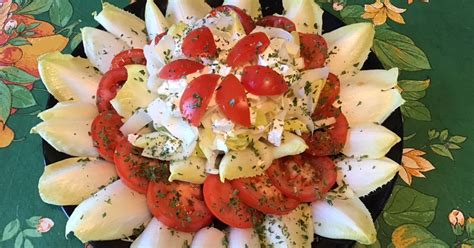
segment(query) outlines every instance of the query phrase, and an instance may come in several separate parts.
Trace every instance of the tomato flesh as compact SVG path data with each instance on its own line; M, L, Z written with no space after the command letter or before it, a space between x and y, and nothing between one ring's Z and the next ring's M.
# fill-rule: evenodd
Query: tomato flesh
M327 111L331 109L333 104L337 99L339 95L340 91L340 82L337 76L331 73L329 73L325 86L323 88L319 98L318 103L315 110L315 113L319 113L325 111Z
M154 40L151 42L154 42L155 45L157 45L163 37L164 36L168 33L166 31L164 32L159 34L155 36Z
M342 150L345 144L347 138L348 128L349 128L347 120L343 113L339 109L333 108L324 112L318 113L316 118L317 120L322 119L333 117L337 120L332 126L318 130L317 130L312 134L303 134L302 137L305 141L309 148L305 152L314 156L322 156L335 155L339 154Z
M149 181L167 180L169 173L168 165L162 161L141 156L141 149L133 146L125 137L118 142L114 156L114 161L117 173L125 185L138 192L144 194L147 192Z
M247 91L255 95L262 96L272 96L279 95L285 93L288 89L288 85L280 74L268 67L259 65L250 66L244 67L242 76L241 80L243 85Z
M223 113L233 122L241 125L245 127L250 127L250 113L249 106L244 87L242 85L238 79L232 74L230 74L224 78L219 86L216 91L216 102Z
M190 58L202 58L200 57L208 58L213 57L217 55L217 48L215 43L214 38L212 33L208 27L203 27L192 30L184 39L182 46L182 51L184 55Z
M96 95L96 104L98 108L99 112L109 111L114 109L110 103L110 102L116 95L118 90L120 89L127 79L128 73L127 75L127 70L123 67L117 69L111 70L104 74L101 79L99 83Z
M239 190L238 195L241 201L253 208L263 213L268 214L283 215L288 213L294 209L299 205L299 201L289 198L282 194L282 192L275 187L268 176L265 174L260 176L238 179L231 181L233 188Z
M220 78L220 75L214 74L204 74L194 79L190 82L185 90L182 95L180 101L180 109L182 114L184 118L188 119L194 126L199 126L202 118L204 115Z
M208 175L203 185L204 199L207 206L214 216L224 223L232 227L241 228L251 228L262 219L262 214L242 203L237 195L239 191L233 188L229 181L222 183L217 175Z
M110 70L121 68L125 66L125 65L136 64L146 65L146 60L143 51L143 49L131 49L122 52L116 55L113 59L111 63L111 67Z
M96 116L91 125L91 136L95 147L97 147L100 155L108 161L114 161L114 153L117 143L123 136L120 130L120 128L123 124L120 116L113 111L106 111L108 112L103 112Z
M265 16L257 22L257 25L267 27L271 27L280 28L285 30L289 32L296 31L296 26L292 21L285 17L281 16Z
M291 156L276 160L266 172L274 185L286 196L297 200L301 202L312 202L322 198L332 187L335 184L337 175L334 162L328 157L303 156L299 155L295 156Z
M204 68L204 67L205 66L198 62L186 59L178 59L167 64L163 67L159 73L159 77L163 79L174 80L179 79L185 76L195 72Z
M251 63L256 61L258 57L258 54L262 53L270 45L270 41L266 34L262 32L255 32L257 33L252 33L240 39L232 49L229 54L226 62L228 66L235 67L241 66L247 63Z
M316 34L304 33L299 33L300 42L300 46L301 56L303 57L305 64L305 69L310 69L319 68L323 67L328 56L328 49L327 44L325 40L322 36Z
M173 182L159 181L157 182L151 182L148 188L147 197L147 204L154 217L155 217L167 226L183 232L195 232L212 223L213 218L212 214L205 204L203 197L201 185L175 181Z
M241 9L235 6L231 5L223 5L218 7L211 11L211 15L216 16L215 12L222 12L227 13L231 11L233 11L237 14L242 25L246 33L247 34L251 33L254 28L255 30L255 24L251 17Z

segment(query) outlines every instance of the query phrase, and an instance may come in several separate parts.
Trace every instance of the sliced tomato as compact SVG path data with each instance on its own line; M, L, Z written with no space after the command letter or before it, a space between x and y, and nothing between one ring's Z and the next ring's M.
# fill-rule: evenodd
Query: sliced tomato
M205 204L203 197L201 185L175 181L173 182L159 181L157 182L151 182L148 188L147 197L147 204L154 217L155 217L162 222L168 227L185 232L195 232L212 223L213 216L212 214Z
M319 113L325 111L327 111L331 109L333 104L337 99L339 95L340 91L340 82L337 76L331 73L329 73L326 83L320 95L317 106L316 105L315 113Z
M217 55L217 48L214 39L213 35L209 28L204 26L205 27L198 28L193 30L187 34L183 41L182 47L182 51L184 55L190 58L202 58L200 57L208 58L213 57Z
M342 150L345 144L347 138L348 128L349 128L347 120L343 113L338 109L333 108L317 114L313 119L319 120L334 117L336 121L334 124L322 129L317 130L312 134L303 134L302 137L305 141L309 148L305 152L314 156L322 156L335 155L339 154Z
M322 36L316 34L306 33L299 33L300 43L301 55L304 59L305 65L305 69L322 68L328 56L328 49L327 44L325 40Z
M285 30L289 32L296 31L296 25L289 19L285 17L281 16L266 16L258 21L257 20L257 25L267 27L271 27L280 28Z
M125 65L136 64L146 65L146 60L143 51L143 49L131 49L122 52L116 55L113 59L111 63L111 67L110 70L121 68L125 66Z
M270 41L266 34L262 32L255 32L257 33L252 33L240 39L232 49L229 54L226 61L227 65L233 67L237 67L243 65L247 63L251 63L256 61L258 57L258 54L262 53L270 45Z
M250 127L250 113L249 106L244 87L242 85L238 79L232 74L230 74L224 78L219 86L216 91L216 102L223 113L233 122L241 125L245 127Z
M274 185L286 196L297 200L301 202L312 202L322 198L332 187L335 184L337 175L334 162L328 157L303 156L298 155L296 156L290 156L275 160L271 167L266 172Z
M231 5L223 5L216 8L211 11L211 15L215 16L217 11L218 12L222 12L227 13L231 11L233 11L237 14L242 25L246 33L247 34L251 33L255 28L255 24L251 17L241 9L235 6Z
M157 45L163 37L164 36L168 33L166 31L164 32L159 34L155 36L154 40L153 41L155 45Z
M184 118L188 119L194 126L199 126L208 106L221 75L215 74L204 74L192 80L188 85L184 91L181 97L180 102L180 109L182 114Z
M163 79L174 80L179 79L187 75L195 72L204 68L204 67L205 66L198 62L186 59L179 59L171 62L167 64L163 67L159 73L159 77Z
M241 228L250 228L261 221L262 217L262 214L246 205L239 199L238 195L239 191L233 188L229 181L222 183L217 175L208 175L203 185L204 199L207 206L214 216L224 223L232 227Z
M241 79L243 85L247 91L255 95L262 96L272 96L279 95L285 93L288 89L288 85L280 74L268 67L259 65L250 66L244 67L243 72Z
M123 136L120 130L120 128L123 124L120 116L114 111L107 111L99 114L93 121L91 127L91 136L95 146L97 147L100 155L105 159L109 161L114 161L114 152L118 142Z
M238 179L231 181L232 186L239 191L238 194L240 200L249 206L257 210L266 214L284 215L288 213L299 205L299 201L287 197L279 190L274 186L269 177L265 174L261 175L261 176Z
M128 74L126 69L122 67L117 69L111 70L104 74L101 79L99 83L96 95L96 102L99 112L109 111L114 109L110 103L110 102L116 95L118 90L120 89L127 79Z
M141 149L133 146L125 137L118 142L114 156L114 161L117 173L125 185L138 192L145 194L147 191L149 182L152 181L167 180L169 173L168 165L162 161L141 156Z

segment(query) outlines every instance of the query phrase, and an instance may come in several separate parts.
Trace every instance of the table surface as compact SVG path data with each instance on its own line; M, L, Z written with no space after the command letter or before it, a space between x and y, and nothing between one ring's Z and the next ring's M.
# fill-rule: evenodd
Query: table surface
M346 0L345 8L329 3L322 4L325 10L337 15L346 23L372 21L378 25L373 49L386 68L397 67L401 69L399 85L407 102L402 108L405 131L402 169L396 186L384 211L376 221L378 241L373 247L474 247L474 167L470 159L474 150L474 142L469 138L474 137L474 33L474 2L470 0L444 1L410 0L385 0L382 4L367 6L363 4L373 4L375 0ZM60 208L42 203L37 191L37 182L44 168L40 136L29 134L29 130L40 121L36 116L44 108L48 95L38 76L36 58L44 53L58 50L68 53L80 42L80 28L84 26L95 26L91 13L100 9L100 1L60 0L8 0L0 5L0 67L0 200L0 247L84 247L72 234L66 240L64 233L66 218ZM125 0L112 0L113 4L124 6L129 2ZM12 97L12 106L5 104L6 94ZM319 0L319 2L331 2L331 0ZM394 6L407 10L402 12Z

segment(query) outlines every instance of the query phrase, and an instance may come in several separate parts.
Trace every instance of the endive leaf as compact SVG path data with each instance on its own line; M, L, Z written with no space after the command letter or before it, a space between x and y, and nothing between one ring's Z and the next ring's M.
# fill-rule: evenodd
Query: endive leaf
M223 6L224 5L232 5L237 7L241 9L245 12L251 17L255 20L259 19L262 15L261 8L259 1L251 0L224 0Z
M178 231L170 228L165 225L159 221L155 218L152 219L145 229L136 240L132 243L130 247L133 248L161 247L175 247L179 248L184 247L189 247L192 241L193 237L193 233L187 233Z
M289 132L283 132L282 142L280 146L274 147L273 146L272 151L273 159L276 159L281 158L287 156L295 155L303 153L308 147L305 142L301 137Z
M70 101L66 102L58 102L55 106L40 113L38 115L39 118L45 121L50 120L90 120L95 118L98 114L97 108L95 104L76 101Z
M203 184L206 177L205 169L206 159L201 158L196 156L192 156L184 160L172 161L170 163L170 170L171 174L168 181L178 180L195 184Z
M164 32L167 31L168 27L169 27L168 23L166 19L158 7L155 3L154 0L147 0L145 7L145 22L149 40L154 40L155 36Z
M295 23L297 31L304 33L314 33L321 34L322 30L323 23L322 16L324 12L317 3L313 0L283 0L283 5L285 12L285 17L291 20Z
M175 24L181 22L188 24L192 24L209 13L211 11L211 7L203 0L169 0L166 12L166 17L169 24Z
M229 227L228 232L228 248L256 247L260 247L260 241L257 233L255 229L253 228L249 228L243 229L239 228Z
M191 248L224 248L226 247L225 243L225 233L213 227L204 227L195 234L194 238L190 247Z

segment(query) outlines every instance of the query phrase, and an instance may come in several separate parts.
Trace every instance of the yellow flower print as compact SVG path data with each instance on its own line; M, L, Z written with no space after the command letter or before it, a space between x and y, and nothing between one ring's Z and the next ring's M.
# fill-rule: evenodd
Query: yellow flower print
M405 13L406 9L399 8L395 6L388 0L380 1L382 0L376 0L376 2L372 4L365 4L365 13L361 16L366 19L371 19L375 25L381 25L385 23L387 19L387 17L396 22L401 24L405 24L404 18L402 17L401 13Z
M10 145L14 138L14 133L6 124L5 125L1 119L0 120L0 148L4 148Z
M399 173L400 177L410 186L412 182L412 177L420 177L424 178L423 172L427 172L436 169L429 161L422 157L422 156L426 154L425 152L411 148L404 148L403 151L402 164L402 168Z

